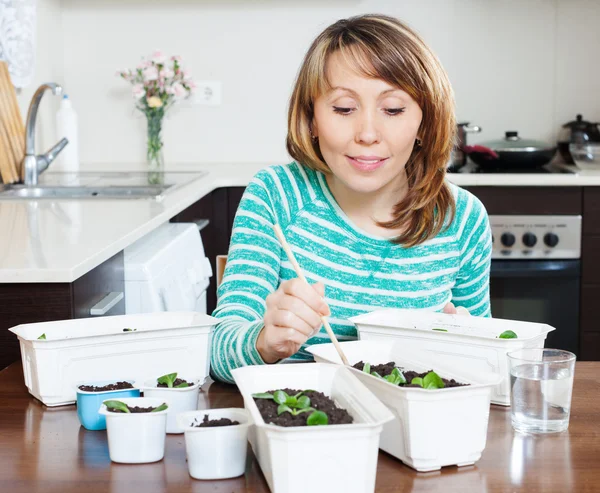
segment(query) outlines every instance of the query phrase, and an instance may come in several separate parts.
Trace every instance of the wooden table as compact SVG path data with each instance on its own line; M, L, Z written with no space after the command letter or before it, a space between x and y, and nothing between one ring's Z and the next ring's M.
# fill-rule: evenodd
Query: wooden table
M162 492L251 492L256 493L269 491L259 466L250 450L245 476L236 479L216 481L197 481L188 476L183 435L167 435L165 458L156 464L124 465L110 462L105 431L89 431L80 426L74 406L48 408L29 395L24 385L20 364L14 364L0 373L0 492L12 493L59 492L147 493ZM557 435L531 436L514 432L511 427L509 409L492 405L486 449L481 459L473 466L461 468L448 467L436 472L418 473L387 454L380 452L378 466L376 492L525 492L540 493L600 492L600 362L580 362L576 367L571 419L568 431ZM242 407L242 399L235 387L211 382L202 387L201 408Z

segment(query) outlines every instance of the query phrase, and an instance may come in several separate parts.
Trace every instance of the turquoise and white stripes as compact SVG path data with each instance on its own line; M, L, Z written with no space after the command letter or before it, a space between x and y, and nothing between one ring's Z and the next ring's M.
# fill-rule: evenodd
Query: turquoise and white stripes
M297 277L273 233L272 225L278 221L310 283L322 281L326 288L326 300L332 312L330 319L331 326L340 340L356 339L355 327L347 318L381 307L415 308L439 311L450 301L469 310L473 315L490 316L489 291L489 274L492 245L491 232L486 211L480 201L467 191L450 184L456 201L456 217L449 227L436 237L416 247L406 248L367 234L355 228L338 206L329 189L323 174L292 163L288 165L270 167L260 171L246 189L235 218L227 264L222 283L218 292L218 305L213 315L220 319L213 336L211 364L213 375L220 380L232 382L231 370L239 366L264 363L256 349L256 340L263 325L266 298L282 281ZM329 342L326 332L322 329L307 344ZM310 359L310 355L301 349L292 359Z

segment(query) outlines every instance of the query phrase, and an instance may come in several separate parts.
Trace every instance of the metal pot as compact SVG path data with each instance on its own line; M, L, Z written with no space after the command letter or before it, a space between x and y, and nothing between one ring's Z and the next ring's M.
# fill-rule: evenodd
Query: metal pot
M467 158L464 148L467 144L467 133L477 133L481 132L481 128L475 125L471 127L469 122L457 123L457 130L455 144L451 154L449 168L456 171L466 164Z
M547 164L554 158L557 150L556 146L543 142L520 138L517 131L506 131L504 139L494 141L484 142L476 146L466 146L465 150L471 160L483 168L496 168L519 169L524 168L529 169L534 168L538 168Z

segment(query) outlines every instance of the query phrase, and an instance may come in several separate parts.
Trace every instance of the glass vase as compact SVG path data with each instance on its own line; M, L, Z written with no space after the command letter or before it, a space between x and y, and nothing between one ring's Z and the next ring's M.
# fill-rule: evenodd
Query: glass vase
M164 168L163 145L161 133L164 114L163 110L159 108L146 113L147 121L147 156L148 178L149 184L161 184L164 176Z

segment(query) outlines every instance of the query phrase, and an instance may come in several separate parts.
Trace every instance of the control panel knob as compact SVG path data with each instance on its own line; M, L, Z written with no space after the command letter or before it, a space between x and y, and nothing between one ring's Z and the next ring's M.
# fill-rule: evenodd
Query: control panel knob
M547 233L544 237L544 243L549 247L556 247L559 242L559 236L554 233Z
M515 243L516 240L514 234L510 233L503 233L501 236L500 240L503 246L508 247L512 247Z
M537 237L532 233L529 232L524 234L522 240L524 245L530 248L534 247L537 242Z

